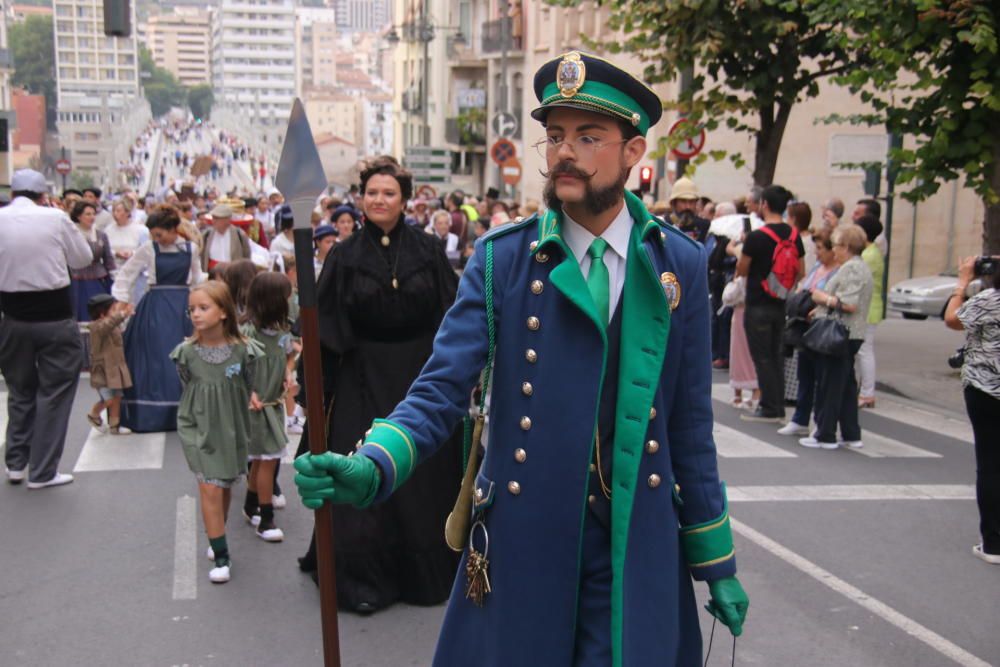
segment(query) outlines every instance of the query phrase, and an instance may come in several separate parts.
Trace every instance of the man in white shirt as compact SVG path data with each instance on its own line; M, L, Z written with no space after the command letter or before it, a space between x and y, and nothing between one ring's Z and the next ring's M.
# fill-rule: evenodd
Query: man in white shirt
M229 205L221 204L214 207L211 214L211 229L205 231L202 255L202 270L207 271L220 263L228 263L242 259L251 259L249 240L245 232L231 224L233 213Z
M0 324L0 367L9 391L5 458L7 480L17 485L27 477L30 490L61 485L74 481L72 476L58 472L83 357L80 335L71 304L69 269L82 269L93 261L93 254L83 235L62 211L44 205L48 189L44 176L36 171L26 169L15 172L11 185L14 198L10 205L0 210L0 308L4 316Z

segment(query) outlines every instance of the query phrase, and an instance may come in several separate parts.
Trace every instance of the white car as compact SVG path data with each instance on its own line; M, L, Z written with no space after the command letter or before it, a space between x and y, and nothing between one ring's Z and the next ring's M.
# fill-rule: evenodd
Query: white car
M887 309L901 313L905 319L925 319L929 316L943 318L945 307L949 297L954 290L958 283L957 273L943 273L939 275L908 279L893 285L889 291Z

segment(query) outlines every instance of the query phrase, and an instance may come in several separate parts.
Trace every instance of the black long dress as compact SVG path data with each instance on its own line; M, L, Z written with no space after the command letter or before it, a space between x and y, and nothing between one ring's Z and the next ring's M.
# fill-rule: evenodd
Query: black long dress
M400 221L388 236L389 245L382 245L383 231L369 221L328 256L318 282L319 316L328 412L328 447L341 455L351 453L375 418L388 416L402 399L430 355L434 334L457 292L457 277L437 239ZM437 604L448 599L459 559L444 543L444 525L461 483L461 437L457 435L417 468L413 476L385 503L362 510L335 504L333 511L338 602L343 609L373 611L399 601L421 605Z

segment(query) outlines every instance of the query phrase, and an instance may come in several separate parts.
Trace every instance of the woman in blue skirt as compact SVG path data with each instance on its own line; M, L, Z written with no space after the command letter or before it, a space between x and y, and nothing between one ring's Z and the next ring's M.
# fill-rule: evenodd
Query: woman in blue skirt
M77 321L86 322L90 320L87 307L90 298L101 293L110 294L111 279L110 274L115 270L116 266L107 236L95 228L96 209L95 205L84 201L80 201L75 204L70 213L71 220L78 225L90 246L94 256L92 263L83 269L71 270L71 293Z
M178 402L181 394L181 385L169 353L193 331L187 312L189 286L203 281L200 259L193 244L179 237L180 214L173 206L160 206L151 213L146 221L152 240L143 244L120 270L112 289L115 298L128 303L134 314L124 334L125 355L133 380L133 387L124 393L121 424L136 432L175 431ZM149 290L137 307L131 302L134 282L144 270L148 271Z

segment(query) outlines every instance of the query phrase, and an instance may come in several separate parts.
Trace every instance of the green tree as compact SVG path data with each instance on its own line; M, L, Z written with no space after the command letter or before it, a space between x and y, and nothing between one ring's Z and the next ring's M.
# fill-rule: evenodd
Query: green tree
M1000 7L995 0L853 0L846 9L853 29L840 34L842 48L870 53L871 65L837 78L871 105L873 112L849 117L831 116L830 120L879 125L905 140L901 147L890 150L892 165L904 197L915 202L935 194L942 183L964 177L964 183L981 197L987 210L984 227L984 253L1000 255L1000 44ZM814 0L818 14L827 11L820 0Z
M761 186L771 183L787 123L794 104L819 94L820 79L851 71L860 64L854 53L842 45L833 29L836 19L819 22L810 9L811 0L598 0L598 4L610 7L609 29L623 33L625 37L597 44L582 35L585 44L615 52L633 53L646 63L645 80L652 83L673 80L686 70L691 72L691 85L683 88L676 102L668 102L664 106L684 112L691 121L688 132L664 141L660 148L673 149L703 126L708 132L722 126L750 135L754 139L753 181ZM829 0L826 14L834 14L850 3ZM725 157L725 151L711 151L694 162ZM746 163L742 154L729 155L736 167ZM547 0L550 4L575 5L581 0Z
M53 24L52 19L44 16L30 16L22 23L11 23L8 28L8 39L14 70L11 80L12 85L25 88L29 93L43 95L45 99L47 124L51 127L56 123L56 103Z
M149 50L143 46L139 46L140 73L141 81L145 96L149 100L153 116L160 116L167 113L173 107L181 107L185 105L187 97L186 89L179 83L171 72L156 65Z
M206 84L199 84L188 89L188 103L192 113L195 117L204 120L210 116L211 109L214 103L214 94L210 85Z

